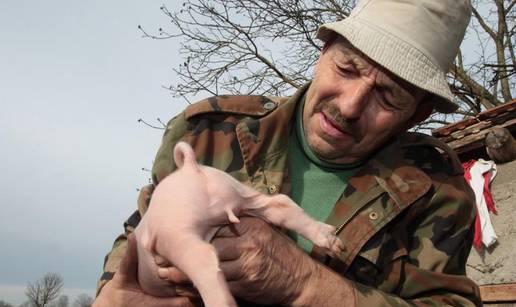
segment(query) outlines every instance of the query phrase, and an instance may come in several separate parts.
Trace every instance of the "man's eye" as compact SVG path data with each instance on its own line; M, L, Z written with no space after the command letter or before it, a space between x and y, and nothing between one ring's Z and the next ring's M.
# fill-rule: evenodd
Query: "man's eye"
M356 69L352 66L348 65L337 65L337 70L338 68L339 72L346 74L354 74L356 73Z
M392 103L387 99L384 96L383 101L383 102L388 108L393 109L400 109Z
M382 105L387 109L394 110L398 110L400 109L399 106L398 106L386 97L386 93L385 91L377 90L376 93L376 95L381 102Z

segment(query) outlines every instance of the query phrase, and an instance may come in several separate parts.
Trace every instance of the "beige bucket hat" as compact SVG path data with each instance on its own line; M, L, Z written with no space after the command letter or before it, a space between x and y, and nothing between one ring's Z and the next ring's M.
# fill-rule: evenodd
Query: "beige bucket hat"
M342 35L354 46L370 58L385 68L408 82L433 94L435 101L435 110L444 113L451 113L458 108L447 82L446 75L458 51L471 15L471 5L469 0L361 0L352 11L349 17L341 21L325 24L318 29L317 38L326 41L332 38L335 33Z

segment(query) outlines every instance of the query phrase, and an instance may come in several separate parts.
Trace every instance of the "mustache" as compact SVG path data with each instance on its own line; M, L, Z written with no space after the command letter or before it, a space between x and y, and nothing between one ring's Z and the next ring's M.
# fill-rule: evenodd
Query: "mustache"
M327 101L322 101L314 106L313 113L323 112L333 125L335 125L339 130L352 136L356 142L359 142L362 137L361 129L356 121L352 121L342 116L340 111L338 107L331 103Z

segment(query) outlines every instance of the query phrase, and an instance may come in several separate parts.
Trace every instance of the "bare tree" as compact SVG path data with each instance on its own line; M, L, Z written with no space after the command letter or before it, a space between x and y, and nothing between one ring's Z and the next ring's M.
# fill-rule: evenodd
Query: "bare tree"
M84 294L80 294L76 299L73 304L73 307L91 307L91 306L93 303L93 299L92 297L88 295L83 293Z
M63 278L59 274L55 273L47 273L40 279L33 283L29 282L25 293L30 303L37 307L43 307L48 305L58 297L61 290L63 286Z
M514 51L516 23L516 14L514 8L516 1L512 0L473 0L473 17L468 31L467 38L470 45L464 44L450 72L450 84L455 93L462 103L463 111L477 113L483 109L491 108L513 99L512 92L515 86L516 60Z
M243 94L288 95L310 79L321 48L320 42L314 39L316 29L321 24L346 18L357 0L186 0L178 11L171 11L165 5L160 8L173 25L171 29L159 28L156 34L139 27L145 37L156 39L180 38L181 44L180 52L185 62L175 69L179 80L167 87L175 96L187 99L194 95ZM467 32L467 43L457 58L449 74L449 83L460 105L458 112L452 117L433 117L424 125L439 125L467 116L474 115L483 110L511 100L515 82L514 78L516 61L514 53L516 19L514 10L515 0L474 0L473 20Z
M69 307L69 299L67 295L61 295L52 305L52 307Z

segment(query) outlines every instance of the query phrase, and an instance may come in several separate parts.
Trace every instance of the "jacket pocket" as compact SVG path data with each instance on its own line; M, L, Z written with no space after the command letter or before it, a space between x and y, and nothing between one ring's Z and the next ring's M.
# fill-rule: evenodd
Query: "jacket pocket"
M389 292L395 292L403 277L403 267L408 254L407 250L398 237L387 229L378 233L369 240L360 251L351 264L345 275L351 280Z

